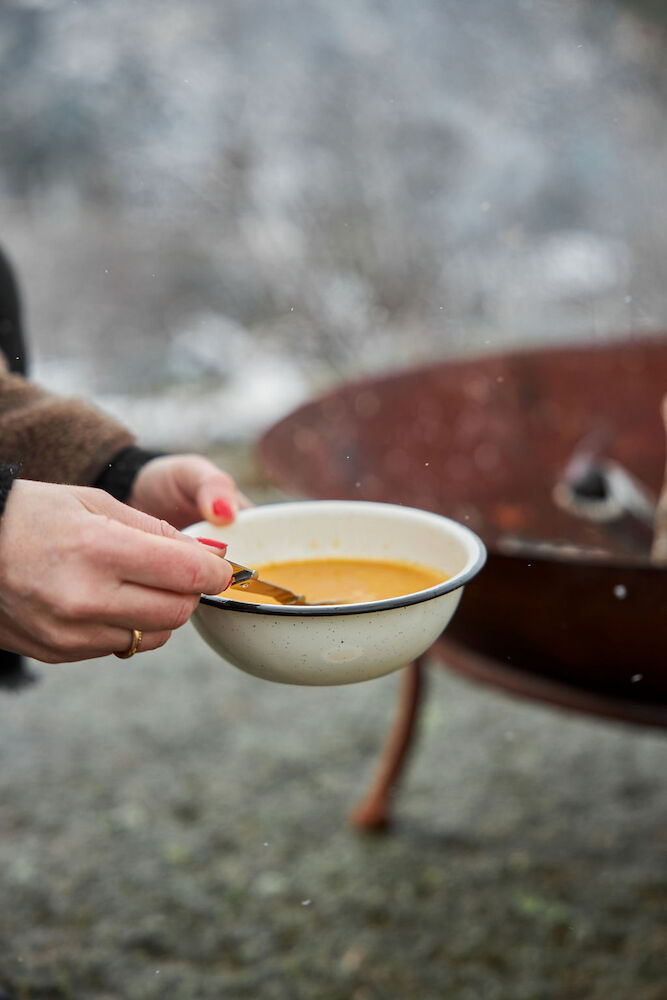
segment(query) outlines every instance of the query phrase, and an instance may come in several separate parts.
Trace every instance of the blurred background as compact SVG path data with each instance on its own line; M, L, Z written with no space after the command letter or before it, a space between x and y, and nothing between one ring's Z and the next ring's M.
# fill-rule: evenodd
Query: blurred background
M656 333L667 326L664 267L667 256L667 12L659 0L412 0L188 0L4 0L0 6L0 186L3 245L17 266L24 290L34 378L56 392L84 395L124 421L147 447L200 450L229 462L254 500L280 497L244 459L261 431L308 396L345 379L425 361L549 343L603 341ZM132 661L43 668L39 686L0 701L0 984L15 1000L242 1000L664 1000L667 980L667 747L661 734L559 713L433 670L419 745L397 804L398 826L385 838L361 837L346 825L346 813L366 787L395 706L398 677L342 690L283 689L228 670L186 627L164 649Z
M131 424L146 443L169 448L251 435L312 391L351 374L386 370L420 360L538 342L608 338L664 327L663 263L667 252L665 19L659 4L584 0L563 4L542 0L389 2L313 0L131 3L11 0L3 5L0 39L0 189L3 199L3 239L25 282L36 377L60 391L86 393Z

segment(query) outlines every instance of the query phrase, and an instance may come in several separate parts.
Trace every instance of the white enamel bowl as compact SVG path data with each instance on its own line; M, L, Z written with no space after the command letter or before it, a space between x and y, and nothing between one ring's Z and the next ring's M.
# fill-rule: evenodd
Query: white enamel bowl
M450 577L446 582L413 594L377 602L319 607L265 605L236 601L231 597L203 596L191 620L205 641L228 662L254 676L276 682L306 685L329 685L353 683L379 677L406 665L429 648L447 625L457 607L464 585L482 568L486 555L482 541L465 526L442 516L412 508L382 503L346 501L306 501L271 504L242 511L231 527L217 527L203 521L186 529L188 534L227 541L229 558L253 568L267 562L335 557L405 560L438 569Z

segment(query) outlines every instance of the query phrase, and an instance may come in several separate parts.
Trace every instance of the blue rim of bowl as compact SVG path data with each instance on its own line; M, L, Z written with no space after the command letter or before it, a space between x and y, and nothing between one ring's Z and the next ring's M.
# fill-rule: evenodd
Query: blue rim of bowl
M313 606L303 605L273 605L243 601L235 601L230 598L214 595L202 595L199 603L223 610L237 611L254 614L295 617L318 617L362 614L372 612L388 611L400 607L406 607L434 599L461 588L477 575L486 562L487 554L486 547L479 537L466 528L465 530L474 536L478 546L478 553L474 563L461 573L442 583L428 589L386 600L342 605Z

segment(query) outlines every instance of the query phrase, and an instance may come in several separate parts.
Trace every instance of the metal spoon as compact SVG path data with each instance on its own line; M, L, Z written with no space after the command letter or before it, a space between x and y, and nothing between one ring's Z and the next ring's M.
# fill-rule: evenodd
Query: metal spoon
M347 602L338 600L334 601L308 602L303 595L298 595L289 589L262 579L258 575L256 571L227 559L234 571L228 589L233 588L244 590L272 597L282 605L316 606L327 605L335 605Z

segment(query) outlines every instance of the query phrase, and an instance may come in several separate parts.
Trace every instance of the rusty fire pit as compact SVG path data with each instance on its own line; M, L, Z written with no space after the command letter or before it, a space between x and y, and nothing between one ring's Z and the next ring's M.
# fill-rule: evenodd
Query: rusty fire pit
M306 497L379 500L421 507L461 520L480 535L490 551L487 567L467 590L446 636L432 650L452 669L519 694L575 709L642 724L667 726L667 570L649 563L650 538L630 518L609 522L585 521L554 501L554 489L583 441L595 440L607 461L618 464L652 493L660 492L665 469L665 439L659 404L667 392L667 336L629 342L531 351L434 365L346 385L298 409L267 432L259 444L260 459L271 478L288 491ZM385 822L388 786L400 768L416 714L421 665L414 664L406 676L406 688L393 737L373 794L356 817L363 826Z

